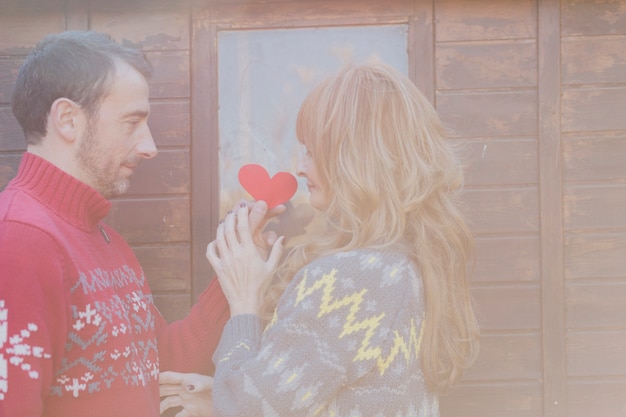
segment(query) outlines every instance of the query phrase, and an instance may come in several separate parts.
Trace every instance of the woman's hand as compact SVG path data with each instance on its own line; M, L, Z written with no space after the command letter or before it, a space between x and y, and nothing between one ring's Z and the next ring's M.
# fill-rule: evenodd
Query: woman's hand
M160 397L166 397L162 399L160 405L160 414L164 413L168 409L182 406L183 410L176 414L176 417L213 417L212 394L213 378L208 376L194 373L181 373L168 371L160 373L159 377L160 389Z
M275 231L264 231L265 226L270 219L286 211L286 206L281 204L268 211L268 207L266 201L248 201L242 200L232 211L238 210L241 204L247 204L249 211L249 225L255 244L261 255L266 261L268 257L271 249L277 238Z
M282 241L283 237L276 239L271 246L271 250L267 259L259 252L250 230L247 204L242 203L236 212L230 211L224 220L218 227L215 240L208 245L206 255L217 275L222 289L229 303L232 316L239 314L257 314L261 299L261 291L264 285L273 275L283 251Z

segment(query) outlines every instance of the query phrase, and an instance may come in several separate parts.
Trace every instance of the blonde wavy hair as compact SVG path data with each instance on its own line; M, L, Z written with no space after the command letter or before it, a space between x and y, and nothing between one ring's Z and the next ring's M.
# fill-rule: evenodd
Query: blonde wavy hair
M270 319L280 296L297 271L312 260L329 254L367 247L385 248L398 247L409 252L421 275L426 298L426 315L421 357L426 383L431 391L444 393L476 358L479 344L479 330L472 306L467 273L472 259L473 239L461 215L455 198L463 183L463 175L435 110L410 79L391 67L383 64L365 64L348 66L316 87L306 98L299 111L296 129L298 140L306 146L318 171L329 202L328 210L324 213L324 227L315 231L291 250L278 272L277 277L266 293L262 313L264 319Z

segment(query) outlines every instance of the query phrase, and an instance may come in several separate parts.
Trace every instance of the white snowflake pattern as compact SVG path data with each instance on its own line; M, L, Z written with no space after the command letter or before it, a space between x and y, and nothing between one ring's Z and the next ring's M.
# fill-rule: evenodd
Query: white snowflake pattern
M31 379L39 379L39 373L28 361L29 358L42 358L49 359L51 355L45 352L44 348L39 346L32 346L27 342L32 334L38 331L38 326L33 323L28 323L26 328L9 337L8 332L8 307L5 306L5 300L0 300L0 400L3 400L8 392L8 365L10 364L17 367L28 374Z
M83 328L88 324L94 325L95 327L99 326L102 320L102 316L94 309L92 309L91 304L88 304L85 309L85 311L78 311L78 318L73 325L73 327L76 331L80 331Z

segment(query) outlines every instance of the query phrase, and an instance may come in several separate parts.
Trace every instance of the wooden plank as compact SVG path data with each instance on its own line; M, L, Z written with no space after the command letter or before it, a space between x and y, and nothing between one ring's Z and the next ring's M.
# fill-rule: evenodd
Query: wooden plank
M21 154L0 153L0 190L2 190L7 184L17 173L18 168L21 158Z
M129 200L116 199L112 201L112 206L106 221L126 238L130 244L173 243L188 242L190 238L189 211L189 198L184 197L172 198Z
M131 186L126 197L151 194L188 194L190 191L190 170L189 172L190 160L189 152L187 149L177 150L161 150L154 159L141 162L134 173L131 182Z
M189 9L182 4L172 3L168 8L156 4L141 6L130 7L126 4L119 8L115 8L105 2L92 2L90 17L90 23L91 29L108 33L121 43L147 51L184 50L188 50L190 46L189 19Z
M623 111L626 100L626 86L599 87L595 86L580 88L564 88L562 92L562 112L561 123L563 132L603 131L626 130L626 118Z
M567 279L602 278L622 278L626 277L626 233L616 233L596 234L587 233L583 234L570 234L566 235L565 244L565 273Z
M541 337L538 332L529 334L481 334L480 355L476 362L464 375L463 380L467 382L503 380L537 380L541 378L542 369L541 348Z
M626 136L622 133L603 134L592 137L587 136L581 137L564 138L562 143L563 159L563 171L564 179L568 181L610 181L626 179L626 164L623 159L626 154Z
M434 62L435 58L434 33L434 1L428 0L416 0L414 3L414 11L409 23L409 37L408 41L409 49L409 72L412 78L420 90L433 105L435 105L435 67Z
M23 132L19 124L13 115L10 106L6 107L0 107L0 150L5 151L21 151L26 149L26 145Z
M468 1L450 0L437 0L435 4L436 26L436 38L437 42L446 41L457 41L499 39L535 38L537 31L537 5L535 0L501 0L497 1L483 0Z
M201 292L205 289L213 275L211 268L205 257L206 247L211 240L219 222L219 178L218 173L219 163L218 159L219 149L218 114L217 27L210 24L211 20L210 8L205 5L196 5L192 6L191 53L193 57L191 72L191 77L194 93L191 99L192 118L191 123L191 144L193 151L191 155L191 187L193 198L191 202L191 221L192 299L196 301Z
M497 189L469 189L463 192L462 199L466 207L466 213L467 221L474 234L494 233L537 232L539 228L539 201L538 190L534 187L529 188Z
M537 92L529 90L523 91L443 92L437 92L437 110L443 122L451 131L451 137L475 137L532 136L537 135Z
M482 330L535 330L541 328L541 290L536 284L489 287L475 287L471 289L476 304L477 316Z
M589 35L624 34L626 26L626 11L623 0L590 0L586 1L576 0L562 0L561 4L562 16L562 29L561 31L564 36L579 35Z
M69 30L89 30L89 3L83 0L65 0L66 29Z
M541 384L538 380L531 382L503 383L460 385L453 388L449 395L441 397L440 401L441 407L441 416L451 417L542 417L542 395Z
M22 57L18 59L10 58L0 58L0 103L10 105L12 97L13 88L16 81L20 65L23 61Z
M538 147L536 139L504 139L471 140L463 139L454 141L455 144L459 145L465 177L465 184L469 186L538 184Z
M597 280L592 283L570 283L566 286L567 328L610 328L619 327L626 328L626 303L623 302L626 298L626 279L618 282Z
M41 4L33 0L22 2L9 2L9 6L0 5L0 55L27 55L46 34L64 31L66 26L63 0L55 0Z
M626 330L608 331L574 331L570 330L568 334L567 349L566 353L568 366L567 368L568 376L584 377L593 376L626 376L626 357L624 353L626 350Z
M213 8L211 19L222 28L234 29L239 28L279 28L326 25L355 25L395 23L407 23L413 12L413 0L399 0L391 2L381 2L377 0L350 0L346 1L326 0L317 1L263 2L224 2Z
M577 185L565 187L564 194L564 225L566 230L589 229L603 229L626 228L626 217L624 213L626 209L626 184L609 184L607 185L599 184L597 185Z
M476 263L472 276L472 282L490 283L503 282L514 283L536 281L540 280L540 244L538 236L510 236L482 237L478 236L475 240Z
M151 98L186 98L190 97L190 62L189 51L165 51L161 52L150 52L146 54L153 65L154 69L153 76L149 83Z
M565 332L564 258L563 248L562 179L562 162L559 117L561 107L560 94L560 0L545 0L538 3L538 49L539 75L538 82L539 118L539 149L541 240L542 312L543 350L543 417L566 417L568 408L566 394L566 365L564 355L566 340Z
M170 322L184 318L188 313L192 304L189 295L185 294L154 294L153 297L155 304L165 319Z
M614 417L626 415L626 381L622 380L616 381L609 381L580 381L570 382L567 386L568 410L568 417L587 417L591 416L606 417Z
M562 40L562 84L569 84L626 83L626 35L620 36L601 36L589 38L566 38Z
M439 43L437 47L436 61L437 83L437 88L441 90L448 89L465 89L525 87L534 87L537 83L537 46L535 40L509 40L505 41L492 41L453 43Z
M175 291L184 292L189 292L191 285L190 249L188 245L171 245L166 246L135 246L133 250L139 261L150 284L150 287L153 292L171 292Z
M190 147L190 121L191 117L189 100L185 99L179 101L167 101L161 102L155 101L151 101L151 108L149 122L150 129L156 144L160 151L163 147L178 146Z

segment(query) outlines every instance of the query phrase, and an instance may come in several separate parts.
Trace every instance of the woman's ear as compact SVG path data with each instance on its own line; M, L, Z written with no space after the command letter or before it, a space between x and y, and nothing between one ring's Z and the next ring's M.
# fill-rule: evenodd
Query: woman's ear
M48 129L53 131L64 140L69 142L73 142L82 135L82 130L84 114L82 108L75 102L67 98L58 98L51 106L48 121Z

